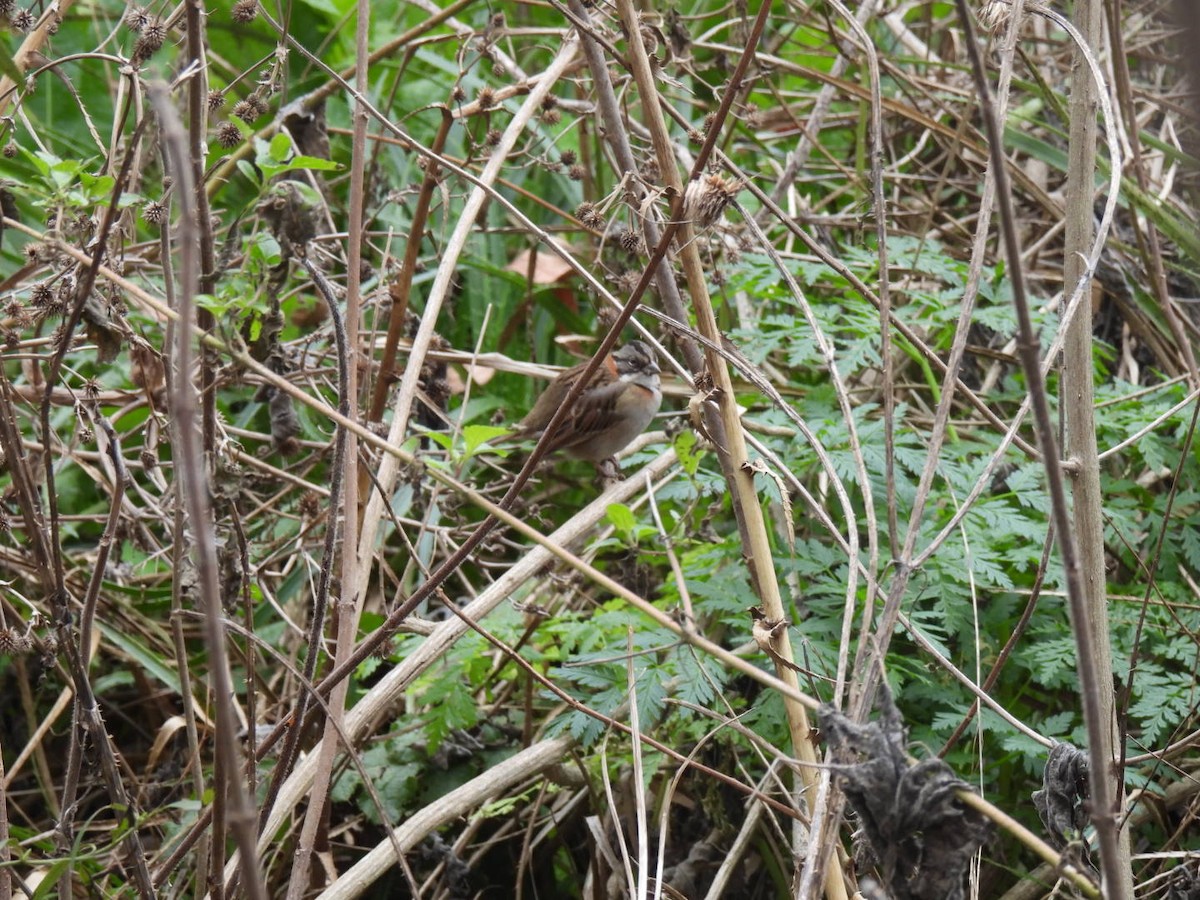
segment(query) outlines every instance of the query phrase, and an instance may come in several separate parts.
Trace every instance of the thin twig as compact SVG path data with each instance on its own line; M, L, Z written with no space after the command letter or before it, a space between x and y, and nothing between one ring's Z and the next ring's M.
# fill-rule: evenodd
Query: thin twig
M202 450L196 432L194 388L188 376L192 368L193 309L199 282L199 236L196 230L193 185L186 149L186 135L164 85L154 85L150 91L168 154L181 186L179 194L181 259L179 301L178 364L173 396L173 411L179 422L179 441L176 462L184 493L196 556L199 595L205 612L205 633L216 713L216 749L227 783L217 785L217 791L225 790L229 805L229 823L241 853L238 863L241 883L253 900L266 900L267 894L255 848L255 813L243 785L239 750L236 740L237 723L233 714L234 692L225 642L217 560Z

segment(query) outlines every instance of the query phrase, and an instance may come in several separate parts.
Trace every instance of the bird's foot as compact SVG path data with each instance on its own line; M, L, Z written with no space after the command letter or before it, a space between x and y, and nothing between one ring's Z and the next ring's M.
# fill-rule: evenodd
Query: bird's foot
M603 488L606 489L623 480L623 476L615 456L604 459L595 465Z

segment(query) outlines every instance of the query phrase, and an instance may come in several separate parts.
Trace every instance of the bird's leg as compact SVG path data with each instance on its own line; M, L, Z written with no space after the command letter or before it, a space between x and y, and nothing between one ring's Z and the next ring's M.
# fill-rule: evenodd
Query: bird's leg
M611 456L602 460L596 464L597 471L601 481L602 487L606 488L623 480L620 467L615 456Z

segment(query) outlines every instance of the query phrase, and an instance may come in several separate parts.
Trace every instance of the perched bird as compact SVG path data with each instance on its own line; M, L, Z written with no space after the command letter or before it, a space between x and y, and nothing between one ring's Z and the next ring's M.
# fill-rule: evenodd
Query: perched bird
M549 452L560 450L575 458L598 463L612 457L646 429L661 406L660 371L653 351L643 342L634 339L606 357L597 369L588 385L549 440ZM519 425L513 436L539 438L586 366L584 362L559 374L542 393L532 409Z

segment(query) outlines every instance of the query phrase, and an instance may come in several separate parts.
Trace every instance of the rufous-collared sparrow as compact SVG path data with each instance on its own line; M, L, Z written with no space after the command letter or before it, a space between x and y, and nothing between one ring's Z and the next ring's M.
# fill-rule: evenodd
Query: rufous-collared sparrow
M661 406L660 370L654 353L643 341L633 340L607 356L597 369L588 385L549 440L548 452L563 451L575 458L598 463L612 457L646 429ZM559 374L542 393L514 433L519 437L539 438L587 365L582 363Z

